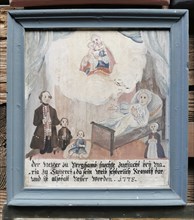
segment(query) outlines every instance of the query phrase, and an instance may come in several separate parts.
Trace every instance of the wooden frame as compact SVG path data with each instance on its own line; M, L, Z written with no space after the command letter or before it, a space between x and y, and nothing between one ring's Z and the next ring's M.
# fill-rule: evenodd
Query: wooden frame
M108 9L68 9L64 10L42 10L10 11L8 17L8 87L7 136L8 153L7 158L7 177L8 205L27 206L67 206L71 205L88 206L155 206L182 205L186 205L187 177L187 90L188 32L188 14L186 10L138 10L122 9L118 10ZM106 180L111 182L99 184L100 183L90 185L78 182L80 185L69 185L62 187L56 183L45 187L41 185L30 185L26 184L27 173L26 168L26 164L30 163L32 168L33 162L29 160L24 164L26 137L27 131L25 128L27 111L25 109L26 99L25 70L27 53L26 49L28 45L26 40L28 32L53 31L76 30L80 31L95 30L117 30L121 31L128 30L149 30L168 31L170 45L169 58L170 64L169 71L170 75L169 102L169 107L166 112L169 112L169 143L169 159L166 164L162 160L158 161L166 168L166 184L158 185L153 184L133 186L128 187L128 183L124 183L123 176L130 182L130 177L125 174L119 176L123 182L118 185L118 180L113 177ZM132 163L128 160L128 165L138 166L146 161L146 158ZM112 160L106 163L107 166L113 164L118 169L118 163L123 161ZM154 161L147 160L148 164L154 169ZM142 85L136 84L137 91L140 91ZM31 177L38 172L35 168ZM110 147L111 156L113 153L113 147ZM82 172L81 167L74 171ZM88 172L86 180L90 177L90 173ZM70 172L69 179L74 174ZM111 173L108 167L109 175L111 177ZM93 122L93 126L97 124ZM94 163L98 163L97 159Z
M67 0L58 0L54 2L51 0L44 0L40 1L34 0L35 1L29 0L10 0L10 5L14 7L33 7L48 6L52 6L71 5L98 5L102 4L113 5L142 5L161 6L167 6L171 3L170 2L169 0L146 0L148 1L139 0L135 2L132 0L122 0L120 1L116 0L112 1L106 0L91 0L93 1L85 0L80 0L82 1L75 0L71 1Z

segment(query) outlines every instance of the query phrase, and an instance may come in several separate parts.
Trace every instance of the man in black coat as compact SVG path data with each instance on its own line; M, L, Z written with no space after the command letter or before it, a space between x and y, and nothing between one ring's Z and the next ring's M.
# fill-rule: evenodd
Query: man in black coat
M49 104L52 97L48 91L42 91L39 97L40 101L42 104L35 110L33 123L36 127L30 146L30 148L35 149L39 149L41 154L47 153L51 153L53 150L53 148L57 148L58 146L58 140L56 127L60 122L57 116L57 113L55 109L51 106Z

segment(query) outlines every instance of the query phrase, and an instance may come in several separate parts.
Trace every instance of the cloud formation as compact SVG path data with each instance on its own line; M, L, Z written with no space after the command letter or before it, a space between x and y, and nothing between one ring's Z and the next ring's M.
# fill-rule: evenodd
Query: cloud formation
M65 96L73 100L77 100L96 105L100 105L106 103L111 98L117 98L122 92L129 93L135 88L137 82L141 80L146 62L146 57L145 55L147 51L144 43L139 44L128 38L127 38L120 33L115 31L107 31L95 32L95 34L99 35L105 45L112 53L116 62L112 72L110 75L106 75L99 72L88 76L83 72L79 70L82 59L87 54L89 49L87 45L90 41L93 31L76 31L68 35L64 38L53 41L45 56L46 68L46 75L48 83L50 82L50 86L58 85Z

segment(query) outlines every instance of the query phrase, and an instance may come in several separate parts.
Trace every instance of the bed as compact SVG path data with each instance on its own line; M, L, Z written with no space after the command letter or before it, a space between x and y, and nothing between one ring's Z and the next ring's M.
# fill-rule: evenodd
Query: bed
M150 132L150 124L155 122L159 124L159 126L158 130L164 132L165 123L164 119L163 102L161 98L156 94L152 93L152 99L150 103L149 103L147 107L150 113L149 118L147 125L143 127L126 129L126 133L125 131L122 135L115 135L115 130L96 122L91 122L92 127L91 142L91 146L96 145L110 151L110 155L112 156L114 152L114 150L124 145L147 136ZM130 104L134 104L138 100L134 99L133 98ZM125 113L122 109L122 113L125 114Z

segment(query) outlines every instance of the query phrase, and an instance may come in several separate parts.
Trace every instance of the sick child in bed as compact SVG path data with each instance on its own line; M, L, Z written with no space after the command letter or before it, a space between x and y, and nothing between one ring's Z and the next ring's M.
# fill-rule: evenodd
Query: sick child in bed
M149 90L143 89L136 93L136 95L137 103L132 104L129 106L129 110L128 113L117 118L105 120L105 121L100 124L102 124L105 126L106 126L115 130L115 135L119 135L123 133L129 128L134 128L143 127L147 125L148 124L149 116L149 112L147 106L150 102L152 98L151 92Z

